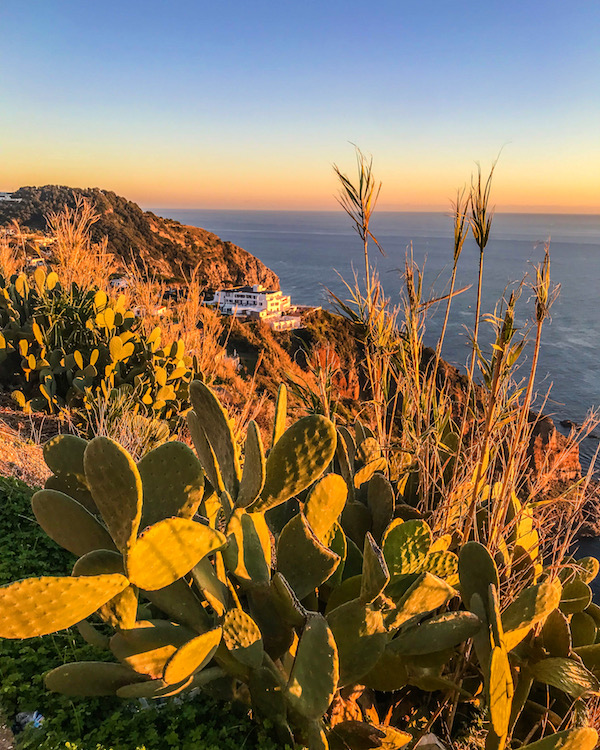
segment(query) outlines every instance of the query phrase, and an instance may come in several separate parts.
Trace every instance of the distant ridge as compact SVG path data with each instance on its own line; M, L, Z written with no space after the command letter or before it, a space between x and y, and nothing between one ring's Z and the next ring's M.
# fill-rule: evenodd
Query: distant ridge
M95 242L107 236L109 251L128 262L133 260L147 264L152 271L167 279L180 279L198 267L199 278L207 289L213 290L223 286L233 286L247 284L263 284L266 288L279 289L279 279L275 273L254 256L231 242L221 240L217 235L200 228L185 226L173 220L160 217L149 211L144 211L135 203L110 191L93 188L82 189L55 185L37 187L22 187L11 194L12 200L0 200L0 225L4 225L15 219L23 226L32 230L47 231L45 216L50 212L60 211L65 205L74 207L77 196L89 198L100 218L91 231Z

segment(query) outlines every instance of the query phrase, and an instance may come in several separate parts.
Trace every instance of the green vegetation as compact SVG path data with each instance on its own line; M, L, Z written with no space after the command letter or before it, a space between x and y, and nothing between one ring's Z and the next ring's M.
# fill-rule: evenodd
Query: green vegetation
M54 411L66 406L88 412L96 408L100 396L107 398L112 391L126 386L134 393L136 410L161 420L177 422L188 408L188 386L198 370L197 360L185 354L182 340L161 348L161 329L156 327L146 336L133 312L126 309L124 296L115 301L99 290L79 288L75 283L64 290L55 272L48 274L41 268L36 270L31 287L25 274L21 273L8 280L0 278L0 377L4 386L15 388L14 395L22 408Z
M46 688L68 696L158 698L204 689L221 691L273 723L280 742L318 748L356 745L364 730L356 720L331 721L330 706L345 706L344 689L359 684L375 692L370 713L372 748L382 740L398 748L422 732L411 721L399 728L384 722L390 699L384 694L401 690L416 705L421 690L444 694L461 714L481 702L488 708L487 747L503 748L511 735L524 739L531 728L531 705L538 705L538 692L554 691L551 725L571 724L582 747L594 747L595 730L579 731L585 697L600 690L595 674L598 615L588 584L599 571L595 559L545 567L531 510L512 497L511 508L518 525L505 541L501 572L485 546L473 540L457 545L451 536L435 536L425 519L404 517L416 513L392 486L406 486L410 469L392 470L371 431L358 421L351 432L318 415L304 417L284 431L286 392L280 389L271 448L266 457L256 425L251 422L244 445L243 468L227 414L210 389L196 380L189 390L194 409L187 417L199 459L183 443L169 442L148 453L137 465L119 445L102 436L89 441L61 435L46 444L45 457L55 476L31 500L36 519L49 536L77 557L72 576L43 576L20 581L0 588L0 635L11 640L41 636L77 624L81 635L105 653L60 665L44 676ZM504 575L508 566L520 581L509 605L500 610L500 598L509 585ZM493 509L493 489L481 486L481 513ZM191 520L199 512L205 523ZM116 628L108 639L106 625Z

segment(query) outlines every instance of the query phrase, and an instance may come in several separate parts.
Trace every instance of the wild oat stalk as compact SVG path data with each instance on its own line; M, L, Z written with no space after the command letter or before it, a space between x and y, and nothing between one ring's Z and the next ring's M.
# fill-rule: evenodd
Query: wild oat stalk
M489 201L493 175L497 160L492 165L490 172L484 184L482 180L481 166L478 165L477 181L472 181L469 200L471 209L469 222L474 239L479 249L479 268L474 333L473 337L474 343L469 371L469 379L473 378L477 353L476 346L478 342L478 337L480 318L484 258L484 252L489 239L493 215L493 211L489 206Z
M463 446L464 434L474 388L473 378L477 358L481 303L484 261L484 252L488 242L492 223L493 211L489 206L493 174L498 160L493 162L488 176L484 183L482 177L481 166L477 164L477 180L471 179L471 186L469 198L470 214L468 218L470 228L479 250L479 260L475 318L472 346L471 360L468 372L468 385L459 433L459 441L455 466L459 466ZM475 425L476 416L474 407L473 412Z
M535 319L536 334L530 371L525 395L519 411L518 421L512 439L502 482L501 500L496 511L496 517L491 526L492 541L496 538L498 531L503 526L507 510L506 498L515 487L515 472L519 457L525 452L528 444L526 426L528 422L541 343L541 335L544 322L549 315L550 309L560 290L560 286L551 287L549 243L545 243L544 261L535 268L536 280L532 287L534 293L536 306Z
M442 348L446 333L451 304L454 296L457 268L464 244L467 237L469 228L468 213L471 197L470 195L465 195L465 188L462 191L458 190L456 200L452 203L454 226L454 239L453 262L450 284L450 289L447 301L444 320L436 348L436 365L434 368L434 374L437 370Z
M356 156L358 177L356 183L342 173L338 166L334 164L333 169L340 182L340 192L337 199L341 206L351 219L355 230L358 234L363 244L365 271L366 296L370 299L372 288L371 271L368 252L369 240L372 240L381 253L385 253L370 229L371 219L374 212L381 188L381 183L376 183L372 170L372 156L369 160L358 147L356 149Z
M512 368L522 351L525 341L524 337L514 345L512 341L516 331L514 323L516 302L518 298L518 293L513 292L510 296L503 320L494 315L489 317L490 321L496 326L497 333L490 361L486 360L475 341L473 345L478 357L488 392L488 401L484 418L483 433L481 438L480 455L474 479L467 522L463 532L465 542L471 530L478 538L478 533L475 519L477 504L479 499L480 483L489 464L489 457L490 439L501 403L499 398L502 385L506 383Z

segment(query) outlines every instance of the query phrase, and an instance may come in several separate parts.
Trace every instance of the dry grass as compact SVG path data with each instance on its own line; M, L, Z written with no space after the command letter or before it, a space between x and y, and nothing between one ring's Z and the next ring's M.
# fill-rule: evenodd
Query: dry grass
M7 281L14 275L20 273L23 269L25 261L25 255L23 247L19 243L17 237L5 229L0 231L0 272Z
M490 315L480 315L484 252L491 234L493 211L489 206L494 166L485 180L479 168L467 197L460 192L452 208L455 222L453 262L445 315L447 321L454 295L455 273L468 230L472 233L479 250L477 305L465 388L460 397L450 390L451 383L438 376L439 359L446 327L445 323L432 360L424 366L423 342L427 313L433 302L423 297L423 274L409 253L405 266L401 308L392 308L368 259L370 211L358 208L366 186L376 186L370 166L359 153L357 178L354 183L336 169L345 198L341 203L355 224L365 218L359 234L366 250L364 292L356 277L347 302L336 301L340 310L355 323L365 353L363 371L375 418L376 435L386 451L411 456L410 473L419 480L414 494L404 499L426 514L435 535L449 534L461 543L474 538L487 546L492 555L502 552L515 529L533 525L531 557L537 558L537 544L547 552L547 563L557 571L577 532L589 477L556 502L541 505L544 487L561 475L561 464L567 460L578 437L573 434L559 457L542 469L543 479L532 480L528 450L533 426L528 418L534 403L533 391L543 328L557 290L551 285L549 248L530 281L526 280ZM534 303L529 330L517 330L514 323L522 287L529 286ZM511 585L501 588L502 606L506 606L523 587L527 574L516 577L513 570ZM478 345L482 325L492 326L494 346L486 353ZM515 370L526 345L531 352L529 372L524 379ZM593 415L586 423L587 432L598 423ZM544 525L544 517L553 512L553 523Z
M57 272L63 285L68 289L73 282L84 288L96 287L108 291L111 274L118 270L113 255L107 252L107 237L99 243L92 243L90 230L99 218L89 200L78 196L74 208L65 205L62 211L50 213L47 217L48 226L55 238L52 248Z
M50 472L43 459L42 446L45 440L61 431L64 427L56 418L43 414L35 414L27 415L18 409L10 397L3 394L0 398L0 475L17 477L32 487L42 487Z

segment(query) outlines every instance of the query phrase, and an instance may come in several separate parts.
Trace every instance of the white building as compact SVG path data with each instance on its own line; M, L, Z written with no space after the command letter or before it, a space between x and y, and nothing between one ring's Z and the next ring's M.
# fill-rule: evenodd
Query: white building
M267 313L282 312L290 308L291 304L291 296L285 296L279 291L267 291L261 284L252 286L246 286L216 291L214 298L209 304L216 305L223 314L244 316L258 313L260 317L265 317Z
M216 292L213 299L208 304L217 306L221 313L228 315L249 317L262 320L275 330L288 330L301 327L301 317L288 314L292 312L291 299L289 295L283 295L281 291L270 291L258 284L256 285L220 290Z

